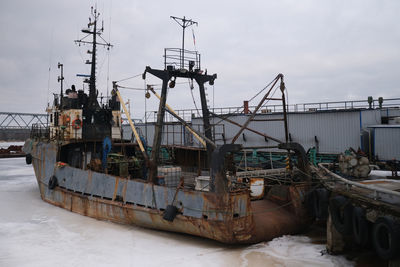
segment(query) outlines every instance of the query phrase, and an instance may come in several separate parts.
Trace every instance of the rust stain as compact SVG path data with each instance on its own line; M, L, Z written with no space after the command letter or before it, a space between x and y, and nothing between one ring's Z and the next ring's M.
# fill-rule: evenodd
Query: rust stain
M115 200L116 198L116 197L118 190L119 181L119 177L114 178L116 179L114 191L113 195L112 200Z
M268 199L252 201L248 190L239 190L235 192L229 192L218 194L207 192L202 193L203 203L203 214L201 218L190 217L178 214L172 223L163 219L163 211L142 206L125 203L128 183L128 179L115 176L116 180L112 200L104 199L77 192L72 192L64 188L56 187L51 194L45 195L47 187L41 180L39 184L42 199L52 204L79 214L102 220L106 220L119 223L130 224L162 230L185 233L212 239L228 244L247 243L252 243L269 240L280 235L297 232L304 216L302 205L302 196L308 188L304 185L284 187L285 194L278 199L291 204L282 208L280 203L274 203L273 199ZM93 172L89 170L86 188L91 190ZM122 196L123 202L117 199L119 183L123 183ZM42 175L45 165L38 162L37 171Z
M231 224L224 221L216 221L201 219L189 218L179 214L173 222L168 222L163 219L163 215L161 211L115 201L87 196L72 192L62 188L57 187L52 195L58 194L64 201L57 201L53 198L44 198L45 201L52 204L79 214L102 220L106 220L120 223L131 224L163 230L176 232L187 233L212 239L225 243L236 243L240 242L247 243L251 235L251 231L246 230L248 226L248 217L237 219L236 234L233 233ZM42 192L44 192L46 185L41 182ZM147 216L150 220L139 219Z
M124 184L122 192L122 197L124 202L126 202L126 194L128 182L128 179L124 179Z
M45 201L64 208L70 208L71 211L94 218L128 224L133 224L141 226L176 232L187 233L212 239L225 243L253 243L265 240L287 232L296 228L295 217L289 210L282 209L278 212L268 213L259 213L267 209L276 208L278 205L266 200L250 202L250 200L246 201L246 206L253 214L238 218L234 218L231 210L227 208L227 203L234 201L233 196L218 196L211 194L206 194L205 198L208 200L220 200L221 205L216 205L215 208L225 208L226 212L224 220L220 221L201 218L191 218L178 214L175 220L172 222L165 221L162 217L162 212L157 210L105 199L90 197L73 192L58 187L54 190L65 199L69 197L73 204L68 207L65 203L60 203L52 199L45 199ZM270 225L269 230L266 230L265 225Z
M386 181L363 181L359 183L363 184L385 184L388 182Z

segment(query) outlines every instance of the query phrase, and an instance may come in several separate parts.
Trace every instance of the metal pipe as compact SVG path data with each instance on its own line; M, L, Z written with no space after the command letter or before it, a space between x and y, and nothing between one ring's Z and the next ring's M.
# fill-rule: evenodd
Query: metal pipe
M262 149L267 148L265 149L274 148L280 148L277 146L245 146L247 147L243 147L243 149Z
M282 75L281 80L280 89L282 93L282 98L283 112L284 122L285 138L286 144L288 141L288 126L287 119L286 104L285 93L284 95L285 86L283 81L283 77Z
M397 192L393 190L390 190L373 186L351 181L344 178L332 172L325 167L323 163L319 163L318 166L320 167L332 176L346 184L361 188L367 189L373 191L387 194L398 197L400 197L400 192ZM399 182L395 180L383 179L379 179L379 181L382 181Z

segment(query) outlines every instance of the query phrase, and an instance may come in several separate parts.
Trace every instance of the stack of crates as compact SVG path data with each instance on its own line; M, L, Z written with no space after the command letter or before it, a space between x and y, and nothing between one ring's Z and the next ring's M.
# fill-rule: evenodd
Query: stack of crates
M165 186L170 187L177 187L179 183L182 176L182 174L181 167L173 166L169 165L165 165L163 166L159 166L158 169L158 176L164 176Z

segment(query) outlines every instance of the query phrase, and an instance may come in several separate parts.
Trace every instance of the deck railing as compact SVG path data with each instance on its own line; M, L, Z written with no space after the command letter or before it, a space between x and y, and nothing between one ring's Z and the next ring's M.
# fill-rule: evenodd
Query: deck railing
M400 108L400 98L389 98L391 99L373 100L369 102L366 100L337 101L323 102L315 102L295 104L287 105L287 112L314 112L332 110L370 109L387 108ZM212 108L208 109L212 112L219 115L228 114L244 114L244 106L239 107L234 107ZM201 117L201 111L194 109L182 109L175 112L186 121L191 121L192 118ZM263 114L278 113L283 112L283 105L270 105L266 104L257 113ZM157 111L146 112L147 121L152 122L156 121L157 117ZM165 114L165 122L173 122L177 121L171 114ZM256 106L249 106L249 111L252 112Z

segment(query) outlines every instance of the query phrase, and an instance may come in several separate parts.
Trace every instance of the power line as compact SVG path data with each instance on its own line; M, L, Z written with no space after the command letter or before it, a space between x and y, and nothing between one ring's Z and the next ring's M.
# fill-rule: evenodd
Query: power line
M142 75L143 74L139 74L132 76L119 80L115 81L115 82L119 82L124 81L138 77Z

